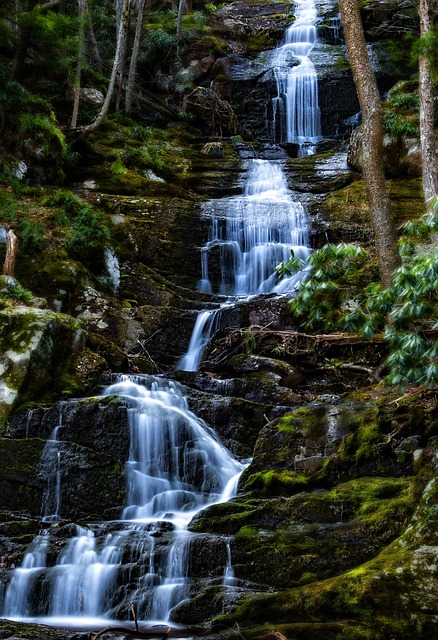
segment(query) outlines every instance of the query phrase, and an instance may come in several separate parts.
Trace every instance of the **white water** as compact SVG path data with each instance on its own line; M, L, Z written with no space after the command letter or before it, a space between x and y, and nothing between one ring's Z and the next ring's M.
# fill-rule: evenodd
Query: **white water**
M277 85L277 94L272 103L273 113L272 130L274 140L281 142L292 142L300 145L299 155L303 156L315 153L315 144L321 137L320 111L318 103L318 86L316 70L309 57L317 39L316 24L317 13L314 0L296 0L295 21L286 32L283 44L275 50L273 58L273 70Z
M176 368L184 371L197 371L199 367L203 351L209 340L221 310L209 310L200 312L197 317L190 341L186 354L180 360Z
M53 429L50 439L46 442L40 462L40 474L47 481L47 486L43 496L42 521L48 523L61 521L60 511L61 503L61 444L58 437L60 428L62 427L62 404L61 406L58 425Z
M226 539L226 544L227 560L224 573L223 581L223 585L228 587L232 587L236 585L236 580L234 572L232 565L231 550L230 539Z
M104 279L109 285L114 293L117 293L120 285L120 267L118 259L112 248L106 248L104 252L105 267L107 271L107 275Z
M76 527L76 531L61 548L55 564L46 567L46 556L49 545L56 544L56 529L47 531L35 538L23 560L22 566L13 572L4 598L2 616L11 618L34 619L54 624L59 620L90 619L111 619L124 593L118 590L119 585L129 584L125 596L130 603L135 603L139 618L167 621L174 606L190 595L190 580L187 574L187 563L194 534L187 532L187 526L193 516L208 505L226 501L235 493L239 477L245 466L239 462L221 445L213 431L189 409L181 388L177 383L151 376L123 377L105 389L104 395L116 395L127 404L130 428L130 452L127 468L128 489L127 502L121 521L98 526ZM156 557L156 534L162 542L160 557Z
M290 259L292 250L295 257L306 260L310 253L308 245L308 226L306 213L301 203L295 201L287 184L281 164L263 160L251 160L248 164L247 176L243 195L214 201L206 205L204 212L210 219L209 239L201 250L202 276L198 287L202 292L217 293L232 297L218 309L199 312L196 320L187 352L177 365L180 370L196 371L199 366L204 348L211 336L212 332L219 324L222 311L225 306L231 306L236 297L247 298L252 295L271 293L283 294L293 291L303 277L303 273L277 280L275 266ZM212 262L220 265L219 281L215 281L210 275Z

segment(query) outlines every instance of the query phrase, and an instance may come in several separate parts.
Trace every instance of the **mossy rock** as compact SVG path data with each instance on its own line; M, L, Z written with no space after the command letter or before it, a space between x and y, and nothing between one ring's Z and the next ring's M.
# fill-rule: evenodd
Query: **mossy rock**
M71 318L51 311L21 306L0 311L0 326L2 337L2 353L1 364L3 377L1 389L0 416L6 416L17 404L39 399L46 393L51 394L57 386L56 381L58 372L64 361L73 351L81 345L81 336L77 322Z
M369 208L363 180L356 180L351 184L331 194L321 205L322 216L329 222L329 239L333 242L342 242L359 241L367 244L372 241L371 221L369 215ZM388 180L387 185L392 211L396 225L401 225L409 219L416 219L425 213L425 205L421 190L421 181L417 178L401 180Z

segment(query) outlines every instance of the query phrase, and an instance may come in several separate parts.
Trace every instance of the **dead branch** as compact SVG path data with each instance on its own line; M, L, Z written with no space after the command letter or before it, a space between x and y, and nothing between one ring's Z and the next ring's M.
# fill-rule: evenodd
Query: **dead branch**
M14 275L15 264L17 251L18 247L18 239L15 234L13 229L9 229L7 235L7 241L6 254L3 269L3 275L10 276Z
M265 633L254 638L254 640L265 640L269 639L280 640L287 640L287 637L280 632L276 630L272 630Z
M167 639L171 631L171 627L167 627L164 632L162 631L152 629L147 631L142 632L138 630L138 624L136 624L137 629L135 630L122 627L108 627L91 636L91 640L96 640L100 637L106 634L122 635L129 639L148 640L152 638L159 638L163 640Z

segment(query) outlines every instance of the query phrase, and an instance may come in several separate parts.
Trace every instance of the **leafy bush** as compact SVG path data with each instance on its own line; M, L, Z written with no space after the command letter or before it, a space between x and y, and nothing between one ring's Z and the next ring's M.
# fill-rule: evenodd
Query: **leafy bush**
M410 93L402 93L391 96L390 101L391 105L395 108L406 110L418 110L420 105L418 96L414 94Z
M25 218L21 222L18 229L19 229L20 240L25 251L31 255L38 253L43 250L45 244L44 235L46 231L46 227L40 222L29 218Z
M364 284L377 276L377 264L367 250L356 245L343 243L338 245L329 244L311 254L306 262L306 266L311 269L312 276L302 284L298 293L291 303L291 310L304 329L312 329L337 330L341 329L344 316L351 309L355 308L364 301ZM304 262L294 257L291 262L281 268L288 269L290 274L296 272L304 267Z
M384 128L386 132L396 137L407 136L416 137L420 136L418 130L413 123L404 116L392 110L386 110L384 113Z
M389 372L387 379L392 384L424 384L432 386L438 383L438 341L436 337L438 310L438 255L436 237L438 230L438 204L435 210L417 221L410 221L404 225L400 247L404 262L394 273L392 285L384 290L376 278L375 264L366 250L354 245L328 245L314 252L307 261L313 272L290 304L291 312L303 328L357 332L368 338L381 331L389 346L391 352L386 362ZM294 259L290 265L282 265L281 270L290 268L293 272L303 267L303 263Z

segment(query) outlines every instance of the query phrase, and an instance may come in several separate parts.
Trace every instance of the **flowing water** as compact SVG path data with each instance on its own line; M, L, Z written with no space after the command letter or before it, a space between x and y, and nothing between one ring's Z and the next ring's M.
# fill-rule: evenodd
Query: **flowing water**
M219 327L224 308L232 306L236 299L247 299L251 296L270 293L282 294L292 292L304 276L303 272L279 280L274 269L282 262L287 262L292 255L305 261L311 252L308 243L308 221L303 205L295 200L287 185L286 177L280 163L255 159L248 162L244 193L240 196L211 201L204 207L204 215L210 218L209 239L201 249L201 260L202 276L198 287L202 292L216 293L228 296L228 300L217 309L201 311L197 316L188 349L178 364L179 370L196 371L200 364L202 353L214 330ZM219 270L211 268L211 264L220 266Z
M51 623L70 624L78 619L111 619L120 611L121 599L125 602L125 616L130 604L135 604L140 619L169 620L172 608L190 595L190 582L187 563L194 535L187 531L188 524L195 514L209 505L226 501L235 493L239 477L245 465L239 462L221 445L213 431L189 409L181 388L177 383L152 376L123 377L105 389L104 395L116 395L125 403L129 414L130 436L130 453L127 465L127 502L121 521L86 527L75 526L73 534L64 545L59 542L60 550L55 562L47 566L48 550L53 555L57 542L56 529L45 530L35 538L20 567L13 572L3 602L2 617L25 619L36 618ZM156 554L156 536L162 540L158 558ZM120 585L128 585L125 594Z
M42 522L57 522L61 520L60 512L61 502L61 443L59 440L59 431L62 427L62 403L58 423L53 430L50 439L46 442L40 462L40 474L47 484L43 497L42 518Z
M230 297L247 297L253 295L271 293L283 294L292 292L306 274L301 272L291 277L283 277L279 282L274 269L281 263L288 261L292 254L305 261L309 255L307 216L301 203L294 200L288 187L283 169L279 163L256 159L249 162L243 196L213 201L207 205L205 212L210 218L209 240L201 249L201 264L202 274L198 289L205 293L216 293ZM274 140L281 142L291 142L299 145L299 157L316 153L316 144L321 138L321 122L318 101L318 86L316 70L309 57L317 38L316 25L317 12L314 0L297 0L295 21L287 31L283 43L273 52L272 63L278 93L272 101L273 118L271 128ZM220 326L223 307L232 304L230 299L216 310L203 311L197 315L188 350L178 363L179 370L195 371L199 368L203 350L210 339L214 330ZM216 280L211 277L211 264L220 266L220 277Z
M314 66L309 57L317 39L316 22L317 12L314 0L296 0L295 20L286 32L282 45L275 50L272 63L277 86L277 94L272 101L273 119L271 125L274 140L280 142L290 142L299 144L299 156L314 154L316 142L321 139L320 109L318 103L318 87L317 74Z
M226 501L233 496L245 464L238 461L221 445L213 431L189 410L182 389L177 383L153 376L124 377L105 389L104 395L116 395L126 404L130 425L130 453L127 465L127 502L120 521L85 526L69 525L70 537L65 541L66 532L57 527L62 505L61 468L63 463L59 424L48 442L43 460L48 488L42 519L55 524L36 536L25 555L21 566L13 571L3 598L1 616L17 619L35 619L60 626L71 625L89 628L126 617L130 606L134 604L139 620L168 621L172 616L172 609L190 596L189 559L197 536L188 531L188 525L194 515L209 505ZM225 306L231 306L235 300L268 293L280 294L293 291L304 274L277 280L274 267L290 258L290 252L304 260L309 256L307 220L303 206L293 198L280 163L260 160L248 161L246 182L242 196L213 201L206 205L204 214L210 218L210 235L201 252L202 276L199 286L201 291L226 295L228 301L218 309L199 312L188 351L179 364L181 369L194 370L198 368L204 346L218 325ZM316 40L316 9L312 0L297 2L296 20L286 33L284 44L276 50L273 63L277 86L277 95L273 102L273 129L280 140L299 143L301 156L312 153L321 134L315 70L308 56ZM232 588L236 582L232 565L230 539L220 541L225 547L223 568L217 583ZM119 285L120 271L114 252L106 252L108 282L116 293Z

